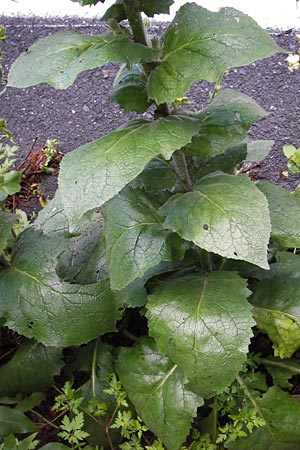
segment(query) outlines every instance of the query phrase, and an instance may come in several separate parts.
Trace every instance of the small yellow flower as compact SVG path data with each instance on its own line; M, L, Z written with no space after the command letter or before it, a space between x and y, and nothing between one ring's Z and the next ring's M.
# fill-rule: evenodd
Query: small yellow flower
M290 71L297 70L300 68L300 55L298 54L289 54L288 58L287 56L287 60L289 67L289 69Z

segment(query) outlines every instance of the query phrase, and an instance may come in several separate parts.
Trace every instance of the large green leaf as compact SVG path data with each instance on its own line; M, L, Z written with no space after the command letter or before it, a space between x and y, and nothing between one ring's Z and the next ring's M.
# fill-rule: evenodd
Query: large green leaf
M162 155L165 159L169 159L174 151L187 144L198 129L199 120L183 116L171 116L155 121L138 120L131 122L125 126L117 129L108 135L78 149L65 156L61 164L59 182L64 205L71 224L73 228L85 212L102 204L114 196L127 184L140 174L148 162L158 155Z
M30 421L26 415L19 411L6 406L0 406L0 436L7 435L11 433L19 434L33 432L37 431L37 426L31 421Z
M17 219L17 215L9 212L4 211L0 211L0 255L6 247L8 239L12 237L12 233L11 231L13 226Z
M8 78L8 86L15 87L24 88L42 83L47 83L57 89L65 89L72 85L79 74L86 70L100 67L108 62L112 61L128 63L137 63L142 60L152 60L155 54L154 50L132 41L126 38L109 34L101 36L95 36L87 35L74 31L65 31L56 33L48 36L37 42L18 58L11 67Z
M220 91L208 106L196 116L201 120L201 125L198 134L193 137L192 143L188 145L187 150L190 154L196 155L204 158L213 157L222 154L229 148L239 143L245 139L252 124L257 121L270 115L265 111L251 98L246 95L231 89L225 89Z
M29 393L47 388L53 384L53 379L54 375L58 374L61 368L64 364L63 360L62 349L59 348L47 347L32 341L24 341L11 360L6 364L0 367L0 396L12 396L20 392L25 393Z
M289 278L279 275L267 280L263 280L257 283L254 288L254 293L250 300L254 306L253 314L259 328L268 334L273 344L275 356L280 356L281 358L290 357L294 352L300 348L300 303L299 299L300 291L300 278Z
M176 364L158 350L153 340L143 339L139 345L132 348L121 349L117 363L117 372L126 391L138 414L154 434L159 437L169 450L177 450L184 441L190 429L192 419L196 415L197 407L203 405L203 399L186 389L185 385L187 381L185 375Z
M120 314L118 301L109 287L109 280L105 279L95 284L85 285L69 284L61 281L55 271L56 262L58 256L64 248L65 243L62 237L46 236L36 230L27 230L19 242L19 248L14 255L9 268L0 272L1 289L0 294L0 316L5 317L7 326L28 337L49 346L67 346L79 344L86 342L101 334L115 330L115 325Z
M268 182L261 182L257 185L267 198L269 203L270 215L272 227L271 238L281 246L279 247L287 248L300 247L300 194L296 191L292 193L281 187Z
M185 239L193 242L202 248L228 258L244 260L264 268L268 268L267 255L267 249L270 233L270 223L267 200L245 174L237 176L219 173L215 173L200 180L194 187L194 191L172 197L161 209L166 216L165 226L176 232Z
M297 401L292 399L289 394L274 386L269 389L262 397L253 400L259 415L265 422L265 426L257 429L247 436L228 443L225 447L234 450L300 450L300 431L299 427L300 405Z
M248 291L245 280L239 277L236 273L226 272L215 272L206 276L192 275L161 283L150 297L146 307L150 333L157 342L159 348L184 371L191 382L190 387L203 397L210 397L220 392L231 383L241 368L245 360L249 342L252 334L251 328L254 324L251 313L251 306L247 301Z
M150 268L157 266L161 261L172 260L171 250L167 243L167 239L170 235L170 231L164 230L162 225L163 219L159 213L159 204L147 194L140 190L126 189L112 199L106 204L105 211L106 254L110 277L111 285L112 289L121 289L126 286L135 279L143 276Z
M161 63L151 74L148 87L149 97L155 100L158 104L172 101L187 92L191 84L198 80L216 81L227 69L248 64L256 60L266 58L277 52L282 51L275 43L266 31L262 30L252 18L232 8L223 8L218 12L212 12L193 3L189 3L181 7L169 28L165 36Z

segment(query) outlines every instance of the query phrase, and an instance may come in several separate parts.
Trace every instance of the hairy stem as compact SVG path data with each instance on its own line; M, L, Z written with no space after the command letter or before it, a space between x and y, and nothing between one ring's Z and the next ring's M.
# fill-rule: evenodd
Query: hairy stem
M139 4L138 0L123 0L123 4L130 26L132 30L133 36L135 41L144 45L147 46L148 44L147 34L139 8Z
M149 42L146 30L143 21L141 13L139 9L139 4L138 0L123 0L123 4L133 35L135 41L148 47ZM177 176L178 176L180 184L185 192L192 190L192 184L187 167L185 156L182 152L178 152L177 154L173 154L172 158ZM158 105L155 113L157 117L163 116L164 117L170 114L169 108L167 102L162 104ZM151 72L151 65L147 64L144 64L145 73L149 75L149 72Z
M191 191L193 187L192 184L188 170L186 160L184 153L180 151L181 152L177 152L172 155L172 160L174 165L175 171L179 179L180 184L185 192L187 192Z
M202 249L198 247L197 251L199 256L200 262L202 269L206 271L207 272L212 272L213 270L210 256L209 252L204 249Z

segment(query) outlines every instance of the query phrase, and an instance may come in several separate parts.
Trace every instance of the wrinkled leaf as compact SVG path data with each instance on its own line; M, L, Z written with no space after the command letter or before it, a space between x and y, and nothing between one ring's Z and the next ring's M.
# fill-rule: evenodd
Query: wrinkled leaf
M285 392L276 386L273 386L260 398L255 399L258 415L265 420L266 425L255 430L246 437L243 437L227 444L226 447L233 450L300 450L300 431L298 426L300 413L300 404L294 400Z
M154 434L159 437L169 450L177 450L184 441L190 429L192 419L196 415L197 407L203 405L203 399L186 389L185 385L187 381L185 375L176 364L158 350L154 341L145 338L139 345L132 348L121 349L117 364L117 372L126 391L138 414Z
M187 147L187 151L191 154L199 156L203 158L213 157L224 153L228 148L236 145L245 139L252 124L257 121L270 115L265 111L251 98L246 95L231 89L225 89L220 91L208 106L196 116L201 120L201 125L199 128L199 133L193 137L192 143Z
M30 341L24 341L12 358L8 363L0 367L0 396L11 396L20 392L27 393L45 389L53 384L53 379L54 375L58 374L61 368L64 364L63 360L62 349L58 348L45 347L41 344Z
M169 230L164 230L162 224L164 219L160 216L159 209L159 204L147 194L140 190L129 189L123 191L108 202L105 208L105 225L106 247L106 254L110 277L111 285L112 289L121 289L137 278L141 277L150 269L156 266L162 261L172 260L171 250L167 244L167 239L170 234Z
M269 205L270 215L272 227L271 237L281 248L287 248L300 247L300 195L296 192L292 193L281 187L268 182L259 182L258 186L267 198Z
M65 209L70 221L70 225L74 227L85 212L102 204L114 196L127 184L140 174L146 165L157 155L162 155L165 159L169 159L174 151L180 148L189 142L198 129L198 120L186 117L172 116L154 121L139 120L131 122L125 126L117 129L108 135L78 149L65 156L61 164L59 182Z
M215 173L200 180L194 187L194 191L172 197L161 209L162 213L166 215L165 226L176 232L185 239L194 243L205 250L233 259L244 260L264 268L268 268L267 249L270 232L270 224L267 201L256 186L252 183L246 175L235 176L221 173Z
M12 230L14 224L17 220L18 216L10 212L0 211L0 255L6 247L7 246L7 242L12 236L11 230Z
M262 331L266 332L273 343L274 355L283 358L291 357L294 352L300 348L300 304L299 300L300 288L300 279L296 278L287 278L284 276L277 276L267 280L263 280L257 283L254 288L254 293L251 298L251 302L254 306L253 313L258 326Z
M136 63L142 60L152 60L155 54L154 50L132 41L126 38L117 36L110 34L99 36L86 35L75 31L65 31L50 35L38 41L17 59L12 66L9 73L7 86L12 87L24 88L43 83L47 83L57 89L65 89L71 86L79 74L86 70L97 68L111 61L130 63Z
M19 247L12 260L10 268L1 271L0 276L1 289L0 294L0 315L6 318L6 326L29 338L34 338L45 345L52 346L64 346L77 345L88 341L101 334L115 330L115 324L120 315L118 302L114 294L109 287L109 280L105 279L97 283L89 285L81 285L64 283L58 277L55 271L56 260L64 247L64 239L57 236L51 238L33 230L27 230L19 242Z
M146 307L150 334L156 341L160 349L185 372L190 382L191 389L204 397L211 397L220 392L232 382L244 363L250 338L252 334L251 327L254 323L251 313L251 305L247 302L248 290L246 286L246 282L235 273L227 272L215 272L207 276L192 275L161 283L150 297Z
M15 409L8 407L4 406L0 406L0 436L7 435L11 433L19 434L33 432L37 431L36 425L31 421L21 412Z
M161 64L152 72L149 82L149 97L155 100L157 104L174 101L177 97L182 97L188 90L192 83L199 80L216 81L227 69L249 64L254 61L268 57L282 50L275 43L268 33L258 26L255 21L243 13L232 8L223 8L218 12L212 12L192 2L181 7L166 33L165 37Z

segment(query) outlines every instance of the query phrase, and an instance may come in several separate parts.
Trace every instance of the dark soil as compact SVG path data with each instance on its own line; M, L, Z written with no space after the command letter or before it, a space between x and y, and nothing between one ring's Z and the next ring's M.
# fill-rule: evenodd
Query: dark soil
M81 74L72 87L64 91L58 91L46 85L41 85L27 89L8 89L1 97L0 115L7 120L8 127L20 149L20 161L24 161L29 153L42 147L48 139L57 139L61 152L66 153L109 132L136 115L125 113L115 103L110 103L108 98L118 66L113 64ZM255 169L257 178L269 180L293 190L300 181L300 175L284 177L281 172L286 169L286 160L281 152L284 144L300 145L300 71L288 72L286 55L276 55L268 59L231 71L222 82L222 86L236 89L252 97L271 114L267 119L261 121L253 126L251 133L252 139L273 139L275 143L273 149L267 159ZM6 28L9 46L5 46L4 65L4 78L12 63L16 58L39 38L59 30L74 29L89 34L100 34L104 29L103 25L95 19L76 19L72 18L56 19L0 17L0 25ZM200 109L207 104L212 86L204 81L194 85L190 92L190 99L193 103L193 109ZM268 30L279 45L291 52L296 51L295 30L281 31ZM55 177L46 176L43 182L44 195L52 196L55 188ZM161 32L166 25L152 24L153 33Z

